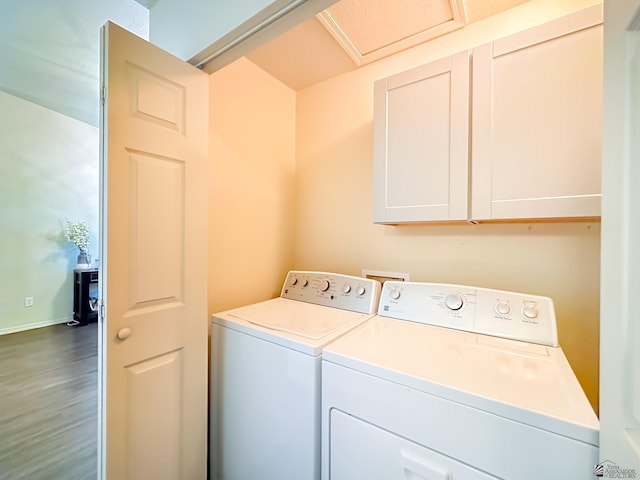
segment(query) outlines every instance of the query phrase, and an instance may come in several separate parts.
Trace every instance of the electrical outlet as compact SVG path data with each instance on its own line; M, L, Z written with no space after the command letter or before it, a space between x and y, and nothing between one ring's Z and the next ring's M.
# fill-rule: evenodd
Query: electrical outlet
M32 307L34 304L34 297L30 296L28 296L24 298L24 306L27 307Z
M378 280L382 284L389 280L400 281L410 281L410 273L405 273L389 272L381 271L367 270L363 269L361 276L370 279Z

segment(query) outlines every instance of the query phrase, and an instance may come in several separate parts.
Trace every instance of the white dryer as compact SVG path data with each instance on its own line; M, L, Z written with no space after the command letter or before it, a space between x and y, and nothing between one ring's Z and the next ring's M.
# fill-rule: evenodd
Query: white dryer
M324 346L372 317L376 313L380 292L380 283L374 280L332 273L292 271L287 275L280 297L213 315L211 346L211 387L210 470L212 479L237 480L315 480L320 479L321 357Z
M322 373L322 479L327 480L392 480L396 479L463 480L488 479L528 480L540 479L579 480L594 478L592 469L598 462L599 422L558 343L554 309L551 298L464 286L417 283L386 282L382 290L378 316L329 345L324 351Z

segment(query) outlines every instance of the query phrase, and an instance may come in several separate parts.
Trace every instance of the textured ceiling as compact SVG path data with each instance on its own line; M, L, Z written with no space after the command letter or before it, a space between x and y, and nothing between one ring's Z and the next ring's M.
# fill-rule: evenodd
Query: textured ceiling
M0 10L0 87L6 93L93 125L98 126L100 62L100 28L109 19L143 37L148 36L148 11L132 0L87 1L83 0L30 0L26 1L5 1Z
M443 23L453 20L452 8L448 0L404 0L400 2L396 0L343 0L327 9L328 13L351 40L362 55L368 54L425 30L435 27Z
M159 0L134 0L137 2L148 9L154 6L158 1Z
M528 0L342 0L317 16L297 26L247 55L250 60L295 90L300 89L356 68L360 65L376 60L457 29L523 3Z

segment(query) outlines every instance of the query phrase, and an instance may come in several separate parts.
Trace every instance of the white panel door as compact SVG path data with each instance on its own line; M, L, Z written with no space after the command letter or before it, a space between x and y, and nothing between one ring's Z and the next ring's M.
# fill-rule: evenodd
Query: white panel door
M105 96L102 119L101 195L102 237L102 299L104 304L101 343L104 349L101 361L103 399L102 476L111 480L206 479L207 437L207 338L208 332L206 286L207 197L206 192L208 116L207 75L109 22L103 29L103 81Z
M471 220L520 219L568 217L600 217L601 183L602 54L602 4L473 49L472 137L472 193Z
M374 90L374 185L373 220L377 223L395 223L467 220L468 188L469 79L469 52L466 51L375 82Z
M640 177L640 0L608 0L605 4L605 67L604 72L605 102L604 115L602 257L601 261L600 412L601 427L599 472L605 478L640 478L640 311L638 307L640 292L640 189L638 185Z

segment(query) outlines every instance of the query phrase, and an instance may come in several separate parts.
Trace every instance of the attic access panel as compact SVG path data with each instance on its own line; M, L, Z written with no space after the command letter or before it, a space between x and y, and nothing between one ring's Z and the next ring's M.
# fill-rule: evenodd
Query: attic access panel
M357 65L363 65L463 27L467 21L462 0L341 0L316 16L319 20Z

